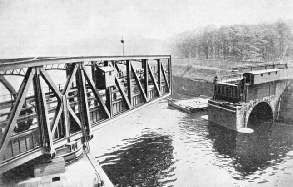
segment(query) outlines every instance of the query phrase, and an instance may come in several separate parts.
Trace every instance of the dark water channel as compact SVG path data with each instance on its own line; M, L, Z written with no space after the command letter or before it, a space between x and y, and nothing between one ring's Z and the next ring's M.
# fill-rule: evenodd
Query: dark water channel
M267 123L259 124L253 134L243 134L210 124L199 116L207 114L205 112L194 114L187 114L177 110L168 107L166 100L162 100L120 120L95 132L95 136L91 143L92 151L113 183L118 186L257 186L292 186L293 156L293 127L288 124L276 123Z

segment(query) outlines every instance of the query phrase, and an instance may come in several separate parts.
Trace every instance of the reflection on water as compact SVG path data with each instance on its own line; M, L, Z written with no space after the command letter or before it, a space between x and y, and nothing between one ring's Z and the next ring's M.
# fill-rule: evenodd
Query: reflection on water
M101 164L114 184L119 184L119 186L133 186L137 185L142 186L159 186L159 180L164 178L169 177L169 172L165 170L172 166L173 152L172 139L168 136L149 132L148 134L144 134L138 138L132 139L127 140L128 144L127 146L123 147L116 151L103 155L103 161Z
M292 126L281 124L266 123L262 123L255 126L254 133L250 134L244 134L240 133L217 126L213 124L209 124L208 128L209 136L213 141L213 148L221 155L226 157L230 157L235 158L232 163L235 170L237 172L240 174L234 179L243 179L257 171L265 170L268 167L272 167L283 161L283 157L290 151L293 150L293 130Z
M249 186L262 184L266 186L270 186L278 184L279 179L286 181L290 180L293 169L293 126L277 123L263 123L255 125L254 134L242 134L216 125L210 124L199 117L206 113L188 114L168 108L165 101L153 105L133 115L128 116L125 123L121 128L126 129L133 134L138 133L139 135L134 138L129 134L121 132L121 140L118 140L117 145L107 149L103 154L96 155L104 170L115 185L122 186ZM162 117L154 119L154 114ZM118 123L108 128L114 128Z

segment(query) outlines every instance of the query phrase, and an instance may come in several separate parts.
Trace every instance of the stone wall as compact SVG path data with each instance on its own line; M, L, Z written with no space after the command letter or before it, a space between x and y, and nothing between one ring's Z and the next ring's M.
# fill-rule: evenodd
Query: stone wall
M288 86L284 92L281 96L280 109L279 118L281 121L288 122L293 122L293 80L291 80L288 85Z

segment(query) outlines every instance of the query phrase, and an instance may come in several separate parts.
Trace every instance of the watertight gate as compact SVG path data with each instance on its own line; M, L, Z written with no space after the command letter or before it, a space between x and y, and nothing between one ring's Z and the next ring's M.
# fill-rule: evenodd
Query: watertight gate
M0 104L0 169L1 173L9 170L42 155L46 155L51 159L62 155L68 162L79 155L82 149L93 136L93 131L103 125L159 99L171 94L172 86L171 55L158 55L156 56L130 56L98 57L84 57L60 58L50 57L0 60L0 81L5 89L1 89Z

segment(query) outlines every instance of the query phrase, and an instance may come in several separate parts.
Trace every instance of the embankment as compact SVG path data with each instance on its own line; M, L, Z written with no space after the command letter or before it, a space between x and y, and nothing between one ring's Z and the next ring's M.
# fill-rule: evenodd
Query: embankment
M210 82L203 80L194 80L187 78L175 76L173 76L173 90L175 94L183 94L192 96L196 96L203 95L212 96L213 94L213 84Z
M221 69L216 67L212 67L194 64L177 63L173 65L173 87L174 95L179 94L183 94L192 96L196 96L203 95L212 96L213 94L213 83L212 83L215 76L219 77L225 75L231 74L231 71L226 69Z

